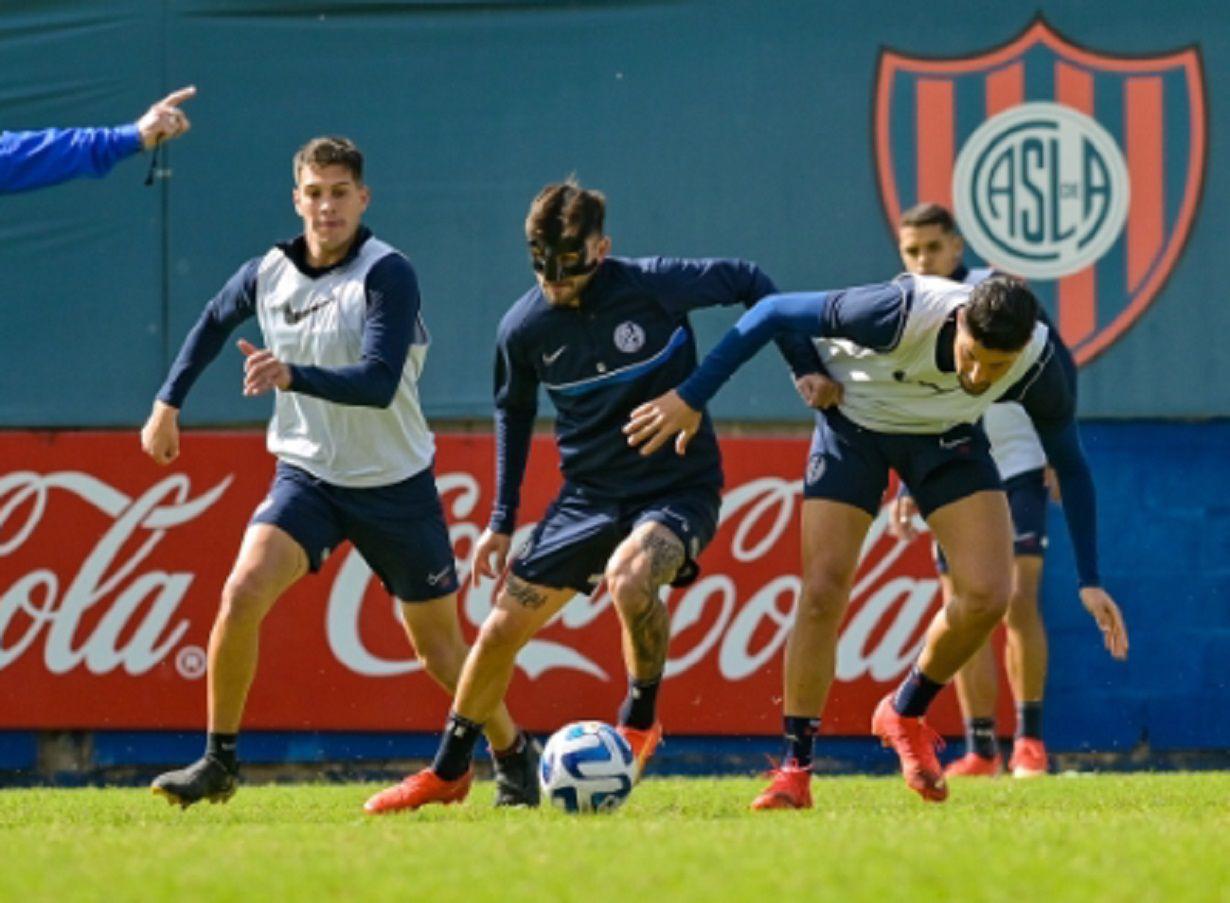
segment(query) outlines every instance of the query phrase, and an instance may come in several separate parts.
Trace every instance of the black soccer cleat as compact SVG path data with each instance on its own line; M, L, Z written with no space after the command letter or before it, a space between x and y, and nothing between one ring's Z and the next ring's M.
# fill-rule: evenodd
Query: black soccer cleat
M171 804L178 804L181 808L185 808L204 799L214 803L225 803L236 793L238 781L238 774L227 769L216 757L206 755L187 767L161 774L151 783L151 792L167 800Z
M519 752L501 757L492 756L497 790L494 803L495 807L538 807L540 800L540 791L538 771L541 748L537 741L526 733L523 749Z

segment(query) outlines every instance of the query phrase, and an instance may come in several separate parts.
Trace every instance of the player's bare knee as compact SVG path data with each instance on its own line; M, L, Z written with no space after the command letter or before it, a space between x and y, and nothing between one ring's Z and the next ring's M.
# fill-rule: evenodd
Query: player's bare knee
M638 614L657 601L657 588L646 562L639 558L620 566L608 567L605 576L608 591L614 603L621 614L628 615Z
M515 618L504 611L497 609L484 621L475 644L475 654L485 657L494 656L514 656L530 637L530 632Z
M802 585L795 620L801 619L813 623L824 624L841 620L846 607L850 586L848 579L839 573L820 569L816 569L805 575Z
M229 576L223 589L219 619L230 623L241 623L260 622L269 607L272 590L266 581L253 571Z
M439 646L426 645L417 651L417 657L431 678L451 694L455 692L464 661L465 649L458 650Z
M983 626L996 624L1003 620L1008 610L1011 596L1011 587L1005 582L992 579L983 581L974 581L961 584L949 610L951 614L957 615L958 621Z

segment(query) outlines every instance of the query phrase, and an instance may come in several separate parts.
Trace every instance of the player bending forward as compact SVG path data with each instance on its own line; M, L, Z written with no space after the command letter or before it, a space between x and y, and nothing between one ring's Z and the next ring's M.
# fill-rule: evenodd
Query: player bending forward
M1108 650L1118 659L1126 656L1129 641L1120 611L1101 586L1097 567L1094 489L1075 422L1074 365L1064 345L1038 320L1036 299L1024 284L998 276L972 287L936 277L904 275L889 283L835 291L782 295L762 302L733 328L679 388L635 410L626 428L630 442L650 456L673 436L681 454L700 425L700 409L730 375L770 338L782 333L814 336L831 380L811 395L820 408L804 480L803 533L803 586L786 652L784 708L787 755L753 808L809 808L812 740L834 675L838 629L846 609L863 539L879 508L890 468L899 472L948 559L955 595L930 623L922 653L901 685L875 708L871 731L896 750L907 784L927 800L942 801L949 792L936 755L937 736L922 719L938 691L978 649L1005 613L1012 590L1012 529L1001 481L978 421L993 401L1018 400L1030 415L1062 486L1065 512L1076 551L1081 601L1097 622Z

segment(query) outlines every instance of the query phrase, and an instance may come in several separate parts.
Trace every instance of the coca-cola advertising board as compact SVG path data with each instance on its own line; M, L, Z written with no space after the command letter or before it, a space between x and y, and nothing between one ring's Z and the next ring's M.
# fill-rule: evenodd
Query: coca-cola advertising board
M266 493L274 467L260 433L187 432L177 461L159 468L141 453L135 432L6 432L0 443L0 729L189 729L204 725L205 651L220 592L252 512ZM799 518L806 439L794 438L727 438L723 443L726 479L720 529L701 559L703 573L693 585L669 592L672 640L660 711L670 731L680 734L776 734L781 724L781 661L800 584ZM447 699L416 661L391 599L351 547L345 544L278 602L263 625L259 669L245 715L246 729L435 731L447 712ZM870 531L839 642L836 680L825 713L825 734L866 734L873 704L908 670L940 598L926 534L907 544L887 536L883 514ZM601 589L592 597L579 596L521 653L508 700L515 717L531 730L546 731L575 718L612 718L625 690L617 621L609 596ZM487 434L439 435L436 474L464 584L458 602L470 637L492 607L494 583L469 586L467 559L492 504L493 445ZM522 538L559 487L558 462L549 436L537 436L523 493ZM930 719L946 732L959 729L954 700L945 693Z

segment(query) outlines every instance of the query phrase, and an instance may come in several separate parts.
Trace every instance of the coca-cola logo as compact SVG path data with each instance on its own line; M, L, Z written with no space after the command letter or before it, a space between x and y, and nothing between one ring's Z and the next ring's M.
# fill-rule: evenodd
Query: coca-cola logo
M186 572L170 572L146 566L168 531L194 520L222 496L230 482L228 477L195 498L190 495L190 479L178 473L157 482L135 499L89 474L73 470L44 474L21 470L0 477L0 559L11 558L32 540L49 507L60 495L86 503L112 520L67 582L49 567L37 566L0 586L0 670L12 664L41 640L43 663L50 674L65 674L82 665L92 674L105 674L121 667L129 675L145 674L172 651L188 629L188 620L176 616L195 576ZM190 650L181 654L181 668L198 677L203 671L203 658ZM101 605L106 609L87 632L80 629L85 616Z
M193 498L188 475L168 475L134 499L87 473L69 471L42 475L23 470L0 477L0 557L15 555L32 537L57 493L85 502L113 520L67 582L47 567L34 568L0 589L0 670L42 642L42 657L48 672L61 675L81 665L96 675L120 668L132 675L144 674L174 651L190 624L176 614L196 575L147 567L168 530L185 527L221 498L231 481L230 476ZM725 573L710 573L670 597L672 642L666 676L679 676L713 655L722 678L743 681L782 652L801 587L800 576L762 568L759 586ZM886 535L884 515L875 520L865 543L863 567L852 593L852 615L841 634L837 659L837 679L889 681L903 673L919 652L922 624L939 593L935 578L885 577L906 546ZM723 496L720 534L729 536L729 559L754 569L779 545L800 512L802 481L765 476L734 487ZM329 586L325 622L327 644L340 665L364 677L387 677L417 672L422 665L412 657L383 658L365 647L359 625L373 574L359 555L351 549ZM474 475L455 471L438 477L455 550L470 550L482 531L481 485ZM614 679L577 644L538 637L527 643L517 664L533 680L553 670L576 671L604 681ZM464 619L477 628L492 610L497 583L470 585L467 555L457 563L463 587L460 603ZM610 595L602 591L592 597L578 596L557 618L566 635L580 635L611 608ZM204 654L197 646L177 649L176 668L187 678L204 674ZM107 610L87 635L78 630L85 613L102 604ZM519 528L513 547L523 542L535 525L528 523ZM141 540L126 558L116 556L135 537Z

